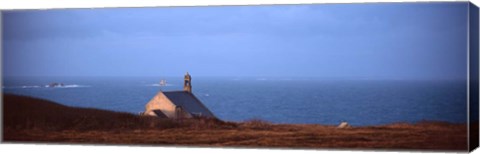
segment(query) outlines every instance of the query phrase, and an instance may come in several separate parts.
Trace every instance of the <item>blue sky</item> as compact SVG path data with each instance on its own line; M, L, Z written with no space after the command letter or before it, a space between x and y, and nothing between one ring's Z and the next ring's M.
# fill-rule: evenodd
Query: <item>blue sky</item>
M195 76L264 76L387 79L466 79L467 39L467 2L458 3L387 3L353 4L287 5L195 7L121 8L99 9L71 9L6 11L2 12L3 76L179 76L188 71Z

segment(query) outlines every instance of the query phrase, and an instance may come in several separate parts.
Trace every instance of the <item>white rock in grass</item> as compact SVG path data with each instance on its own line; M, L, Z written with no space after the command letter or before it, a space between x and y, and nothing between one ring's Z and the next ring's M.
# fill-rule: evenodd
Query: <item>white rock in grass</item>
M350 128L351 126L346 122L341 122L339 126L336 128Z

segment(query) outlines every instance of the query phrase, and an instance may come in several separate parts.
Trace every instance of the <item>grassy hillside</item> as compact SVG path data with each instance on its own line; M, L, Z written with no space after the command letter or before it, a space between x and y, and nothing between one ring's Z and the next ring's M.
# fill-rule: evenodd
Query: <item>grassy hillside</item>
M20 96L7 94L3 96L4 129L15 129L55 131L66 130L78 130L82 131L101 130L120 130L143 129L161 129L187 127L235 127L235 123L229 123L214 119L188 120L180 121L144 116L133 115L129 113L117 112L88 108L82 108L66 106L46 100L39 99L25 96Z
M380 126L356 127L344 129L339 129L334 126L316 125L282 124L272 124L258 120L239 123L222 121L214 119L192 119L180 121L139 116L125 113L86 108L75 108L62 105L49 101L22 96L8 95L3 96L3 140L7 142L28 142L75 143L120 144L165 145L225 146L244 147L275 147L308 148L344 148L377 149L419 149L442 150L467 150L467 144L466 124L454 124L439 122L422 122L415 124L400 123Z

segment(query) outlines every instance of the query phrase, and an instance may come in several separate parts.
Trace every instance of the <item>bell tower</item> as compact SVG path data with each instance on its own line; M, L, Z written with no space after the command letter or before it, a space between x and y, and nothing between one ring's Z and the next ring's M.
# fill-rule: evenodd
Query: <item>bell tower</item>
M184 78L184 91L186 91L190 93L192 92L191 79L191 77L188 72L187 72Z

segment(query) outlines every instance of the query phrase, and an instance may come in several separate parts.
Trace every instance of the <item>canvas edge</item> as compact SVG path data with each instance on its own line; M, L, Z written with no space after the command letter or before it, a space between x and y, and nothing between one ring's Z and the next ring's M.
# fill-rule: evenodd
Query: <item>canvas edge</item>
M479 8L474 4L470 1L468 8L468 43L467 41L468 49L468 54L467 64L468 72L467 77L468 81L467 90L467 107L468 113L467 117L468 123L467 131L468 135L468 148L470 152L478 148L479 144L479 139L478 120L479 114L478 110L479 98L479 52ZM476 113L473 107L477 108ZM476 117L478 118L471 118Z

